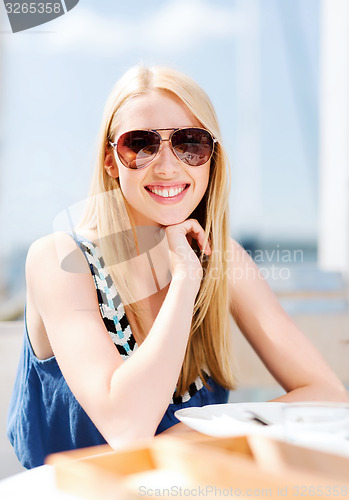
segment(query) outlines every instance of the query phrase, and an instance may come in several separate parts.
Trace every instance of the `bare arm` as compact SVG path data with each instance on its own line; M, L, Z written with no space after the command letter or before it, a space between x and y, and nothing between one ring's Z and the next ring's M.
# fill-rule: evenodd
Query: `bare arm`
M241 246L232 239L231 244L232 258L229 268L230 307L233 316L244 335L274 377L288 393L276 400L288 402L303 400L320 400L349 401L348 394L342 384L320 354L284 311L265 280L261 277L257 266Z
M166 229L173 261L173 278L160 311L146 339L133 355L125 363L116 350L100 315L93 280L82 254L80 265L86 272L73 273L62 270L56 251L54 237L43 238L31 247L27 261L27 272L28 294L41 315L51 346L65 378L75 396L107 441L115 447L121 443L153 435L170 401L181 369L191 325L194 303L200 283L201 265L190 248L186 236L191 233L201 245L203 238L203 230L196 221L186 221L181 224ZM76 247L72 239L63 233L59 238L66 254L72 252Z

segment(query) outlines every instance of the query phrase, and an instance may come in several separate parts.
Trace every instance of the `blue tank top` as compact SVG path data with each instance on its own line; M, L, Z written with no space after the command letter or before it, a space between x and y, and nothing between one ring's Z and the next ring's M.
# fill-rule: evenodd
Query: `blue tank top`
M23 345L8 415L7 434L19 460L25 468L30 468L42 465L46 456L51 453L103 444L105 440L81 406L75 398L62 374L55 357L42 360L37 358L30 343L26 324L25 323ZM77 241L89 264L94 279L101 314L105 325L121 356L125 361L138 348L127 320L123 305L112 281L106 269L98 247L91 242L79 239ZM157 429L157 435L178 422L174 414L178 409L227 402L229 391L216 383L211 377L206 376L207 388L199 378L193 382L186 393L180 396L174 395Z

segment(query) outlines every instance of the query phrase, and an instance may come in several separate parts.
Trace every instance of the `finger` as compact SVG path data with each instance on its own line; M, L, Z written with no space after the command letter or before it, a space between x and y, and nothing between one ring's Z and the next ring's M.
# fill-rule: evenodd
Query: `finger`
M200 250L208 255L212 254L211 253L211 249L208 241L205 245L206 236L204 231L202 227L197 220L193 219L187 219L181 223L170 226L167 226L165 230L169 234L175 235L177 231L181 233L187 237L187 239L194 237L198 243ZM191 243L191 240L188 242Z
M187 236L190 234L196 239L200 248L206 255L212 254L209 242L208 240L205 244L206 237L205 232L199 222L194 219L189 219L182 223L184 228L188 231Z

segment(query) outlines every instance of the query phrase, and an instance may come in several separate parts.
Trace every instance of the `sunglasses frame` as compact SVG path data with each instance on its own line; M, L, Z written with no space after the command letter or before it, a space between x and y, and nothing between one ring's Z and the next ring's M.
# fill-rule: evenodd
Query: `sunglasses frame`
M210 157L208 159L205 163L211 160L213 153L214 153L215 145L218 141L209 130L199 127L180 127L178 128L169 128L147 129L135 129L124 132L118 139L116 143L108 141L110 145L114 148L122 164L127 168L131 170L140 170L145 168L151 164L160 153L163 142L170 142L170 147L172 152L178 160L185 164L187 164L178 157L172 145L172 141L171 140L174 133L181 130L193 129L203 131L210 135L212 139L213 145ZM149 162L142 166L137 168L133 168L129 167L124 163L119 154L117 148L119 139L126 133L138 131L152 132L156 134L160 139L160 143L158 151L155 155ZM168 139L164 139L158 131L171 131L172 131ZM204 164L196 166L186 165L197 168L201 166Z

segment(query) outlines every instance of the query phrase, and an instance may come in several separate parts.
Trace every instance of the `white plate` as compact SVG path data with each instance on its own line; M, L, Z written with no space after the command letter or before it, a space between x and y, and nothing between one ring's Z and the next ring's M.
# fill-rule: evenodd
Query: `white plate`
M205 434L212 436L228 437L249 434L266 434L275 437L280 437L282 434L281 428L282 418L282 409L286 403L276 402L263 403L261 402L252 402L248 403L234 403L211 405L200 407L191 407L175 411L175 416L181 421L193 429ZM263 425L249 420L247 411L252 411L258 416L270 422L273 425Z

